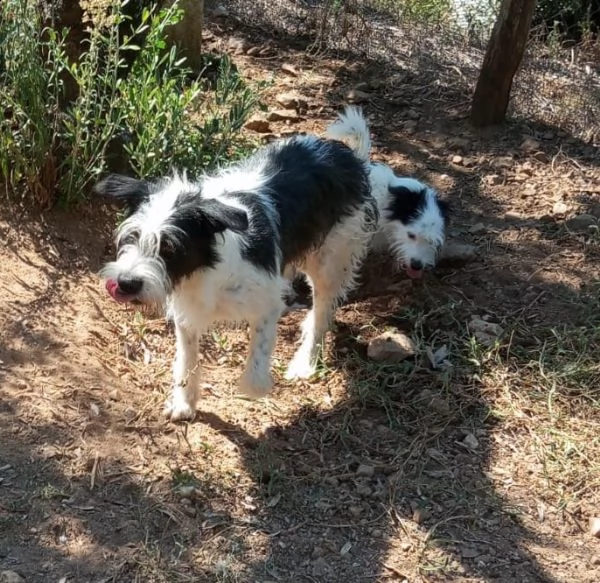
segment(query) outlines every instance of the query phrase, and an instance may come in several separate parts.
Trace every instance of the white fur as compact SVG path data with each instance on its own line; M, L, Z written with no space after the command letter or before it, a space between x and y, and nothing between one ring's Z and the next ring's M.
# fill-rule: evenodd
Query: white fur
M357 156L369 164L369 174L372 192L379 209L379 223L377 232L371 241L371 248L390 250L400 266L410 267L411 262L419 262L426 268L435 266L438 255L445 240L445 222L442 215L435 190L414 178L402 177L397 176L390 167L382 163L370 163L371 142L367 122L359 108L348 106L335 122L328 127L326 132L328 137L347 142L354 150ZM417 219L405 224L392 218L388 210L396 195L390 192L390 187L403 187L416 192L425 191L424 211Z
M249 348L246 366L239 383L240 390L251 396L258 397L268 394L272 388L271 357L275 344L278 319L285 310L284 296L289 294L290 281L284 276L270 274L244 259L241 236L228 229L216 237L220 259L213 268L197 270L172 286L168 280L165 267L157 252L167 219L177 207L178 194L190 191L191 185L183 178L176 177L168 181L121 226L116 241L123 243L132 232L140 233L139 245L123 245L116 261L108 264L103 271L103 276L117 280L120 275L134 275L144 280L144 291L139 300L165 305L176 330L176 355L173 365L173 389L165 407L165 414L172 420L190 419L195 415L201 374L198 355L198 338L217 322L247 322L249 326ZM363 207L342 221L328 234L323 244L294 267L306 273L312 284L314 292L314 306L303 323L301 343L288 368L286 379L307 378L314 373L319 350L331 321L337 303L353 285L356 271L368 248L368 240L376 227L367 208ZM241 167L202 181L203 198L215 198L228 205L244 209L251 223L254 210L227 196L229 192L253 190L272 224L278 224L278 217L265 189L268 178L261 174L261 169ZM281 273L281 251L277 255L277 273Z

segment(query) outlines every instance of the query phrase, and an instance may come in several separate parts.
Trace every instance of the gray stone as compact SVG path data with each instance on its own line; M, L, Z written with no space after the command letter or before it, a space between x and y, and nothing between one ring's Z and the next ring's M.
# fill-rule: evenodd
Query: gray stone
M462 243L455 241L449 241L444 246L441 252L439 263L465 264L474 259L477 255L477 248L473 245Z
M411 338L404 334L397 332L386 332L372 339L369 343L367 349L367 353L368 357L375 361L395 363L403 361L415 355L416 349L415 345Z
M245 127L250 130L259 133L266 133L270 132L270 127L268 121L257 116L253 116L246 122Z

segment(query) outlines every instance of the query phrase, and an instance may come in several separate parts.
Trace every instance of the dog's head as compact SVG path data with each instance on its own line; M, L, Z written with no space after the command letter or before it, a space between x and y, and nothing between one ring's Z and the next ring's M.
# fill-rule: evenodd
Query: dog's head
M106 279L106 288L111 297L120 302L137 302L147 304L164 304L167 297L182 280L200 270L213 267L219 260L216 237L228 230L242 232L248 228L248 216L244 210L225 204L216 198L203 198L201 185L178 177L163 179L154 183L119 175L111 175L95 186L95 192L125 204L127 216L118 229L116 238L117 250L117 259L104 267L101 274Z
M420 278L425 270L435 267L439 253L445 241L446 228L449 220L449 205L438 197L436 191L415 179L396 179L395 184L388 186L389 194L387 208L383 209L384 217L384 228L394 256L412 279Z

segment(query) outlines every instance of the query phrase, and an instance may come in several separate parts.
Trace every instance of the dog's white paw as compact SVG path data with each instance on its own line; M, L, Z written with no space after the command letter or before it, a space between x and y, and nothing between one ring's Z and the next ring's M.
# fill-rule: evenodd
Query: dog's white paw
M173 422L180 421L193 420L196 414L195 407L182 400L170 398L166 402L163 411L164 416L169 420Z
M286 380L307 379L313 376L316 371L316 365L311 363L309 359L302 356L300 357L294 357L288 367L285 376Z
M261 375L253 374L246 372L241 376L239 383L239 388L241 392L250 397L255 398L260 398L269 394L272 390L273 382L271 375L268 373Z

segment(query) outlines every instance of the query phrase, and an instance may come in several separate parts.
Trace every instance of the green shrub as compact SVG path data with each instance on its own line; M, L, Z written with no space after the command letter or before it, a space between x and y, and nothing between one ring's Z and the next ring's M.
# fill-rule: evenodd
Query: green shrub
M123 5L115 1L102 25L91 28L80 58L70 63L64 50L67 31L43 30L35 0L4 0L0 5L0 105L6 114L0 121L0 174L9 192L30 195L39 203L49 204L57 200L69 204L84 199L90 186L107 167L107 150L115 143L121 143L131 170L138 175L157 175L175 168L189 168L193 174L221 162L243 145L237 133L258 102L257 92L245 84L226 58L222 59L214 89L201 79L191 80L191 73L174 48L167 49L165 28L179 21L183 14L175 5L165 10L143 9L139 26L129 36L123 37ZM70 75L77 85L78 93L74 101L64 107L64 75ZM130 67L125 57L133 51L135 55ZM136 46L132 39L145 38L143 46Z

